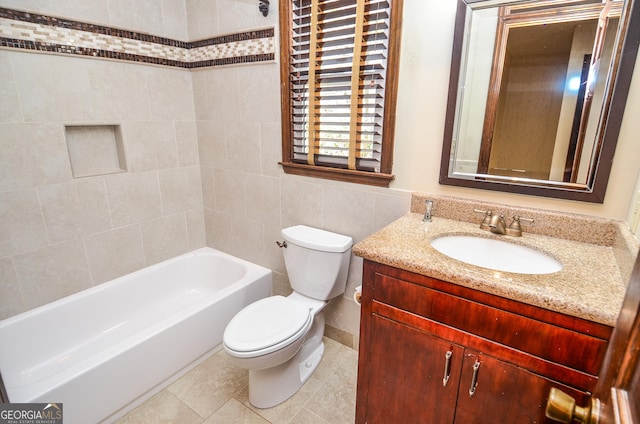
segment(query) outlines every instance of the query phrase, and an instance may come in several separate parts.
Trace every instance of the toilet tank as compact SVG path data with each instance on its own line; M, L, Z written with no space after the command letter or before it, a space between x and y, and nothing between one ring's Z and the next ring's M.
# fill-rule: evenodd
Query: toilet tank
M300 225L282 229L281 234L287 243L287 247L283 249L285 264L290 283L294 291L309 297L321 300L328 300L344 293L347 277L353 241L351 237L307 226Z

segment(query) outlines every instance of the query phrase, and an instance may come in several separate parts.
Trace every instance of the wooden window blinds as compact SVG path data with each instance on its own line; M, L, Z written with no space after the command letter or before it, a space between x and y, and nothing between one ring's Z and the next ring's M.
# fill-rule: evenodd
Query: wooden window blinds
M387 186L392 178L393 131L395 123L395 100L397 89L397 70L400 30L401 0L281 0L281 60L283 136L283 166L286 172L376 185Z

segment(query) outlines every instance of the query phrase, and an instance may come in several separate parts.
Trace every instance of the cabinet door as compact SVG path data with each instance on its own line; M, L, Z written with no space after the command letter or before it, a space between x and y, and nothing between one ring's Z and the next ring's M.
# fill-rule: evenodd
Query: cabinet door
M377 315L373 315L371 319L369 346L369 388L366 406L366 423L439 424L452 423L454 418L459 379L464 349L442 339ZM445 368L448 374L448 380L444 384Z
M523 423L557 423L545 417L545 408L550 387L558 387L578 399L578 405L583 400L589 399L587 394L548 379L490 356L466 350L463 361L455 420L455 424L484 423L500 423L505 422L522 424Z

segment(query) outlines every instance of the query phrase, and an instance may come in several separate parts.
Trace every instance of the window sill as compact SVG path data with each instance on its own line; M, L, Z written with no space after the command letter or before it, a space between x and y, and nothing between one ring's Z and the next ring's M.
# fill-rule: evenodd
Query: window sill
M388 187L390 183L395 177L391 174L386 174L335 168L322 167L288 162L279 162L285 173L290 174L347 182L361 184L383 187Z

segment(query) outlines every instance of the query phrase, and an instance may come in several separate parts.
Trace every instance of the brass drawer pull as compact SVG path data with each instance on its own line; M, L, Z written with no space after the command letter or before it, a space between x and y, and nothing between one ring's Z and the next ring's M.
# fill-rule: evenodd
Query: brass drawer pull
M478 378L478 372L480 365L480 361L478 360L477 359L473 366L473 372L471 384L469 391L469 393L470 399L475 393L478 382L477 380Z
M450 374L451 360L453 352L450 350L446 352L445 357L445 367L443 381L443 387L446 386L450 377Z

